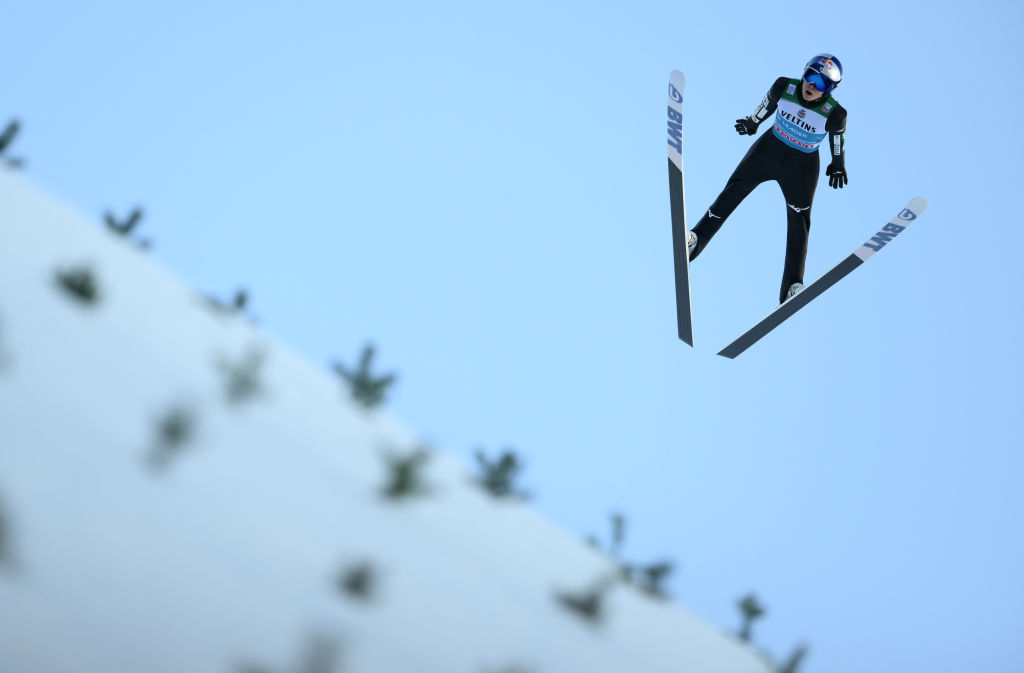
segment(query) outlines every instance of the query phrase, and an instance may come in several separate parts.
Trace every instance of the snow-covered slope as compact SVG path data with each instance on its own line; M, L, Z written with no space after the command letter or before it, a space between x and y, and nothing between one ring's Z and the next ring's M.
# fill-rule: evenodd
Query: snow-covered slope
M610 561L521 504L492 499L456 461L434 452L421 470L430 492L396 501L382 496L392 471L388 460L417 451L417 438L385 415L355 405L332 373L301 360L240 317L214 311L200 295L167 273L146 254L52 199L7 170L0 170L0 671L7 673L195 673L241 671L341 671L354 673L619 672L765 673L765 662L735 640L667 603L619 582L604 594L602 619L595 622L568 608L556 596L582 594L615 574ZM59 273L87 271L94 278L97 300L84 303L57 281Z

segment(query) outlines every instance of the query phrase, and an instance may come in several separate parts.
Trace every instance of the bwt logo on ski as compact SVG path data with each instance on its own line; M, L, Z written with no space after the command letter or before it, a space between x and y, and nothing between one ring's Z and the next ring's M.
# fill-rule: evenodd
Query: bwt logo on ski
M678 153L682 154L682 114L670 106L667 108L668 118L667 123L668 145L672 147ZM670 94L675 101L677 95L681 101L681 95L675 88L670 85Z
M681 103L683 99L682 95L674 85L669 84L669 94L672 100L677 103Z
M902 225L892 223L888 223L884 228L863 245L876 252L880 250L897 235L903 231L906 227ZM915 219L916 215L911 211L906 209L900 213L899 218L909 221Z

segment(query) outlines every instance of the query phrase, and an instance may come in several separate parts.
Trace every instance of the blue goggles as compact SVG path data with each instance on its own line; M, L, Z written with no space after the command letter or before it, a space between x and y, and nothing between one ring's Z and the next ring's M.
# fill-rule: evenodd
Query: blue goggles
M820 92L827 93L832 89L832 83L826 79L820 74L811 70L809 70L805 73L804 80L811 84Z

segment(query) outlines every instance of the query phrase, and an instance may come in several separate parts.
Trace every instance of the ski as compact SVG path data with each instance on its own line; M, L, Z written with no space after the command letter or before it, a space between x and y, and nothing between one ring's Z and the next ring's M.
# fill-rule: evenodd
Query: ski
M780 305L760 322L717 354L729 358L735 358L825 291L862 264L884 247L899 234L927 208L927 201L922 198L915 198L894 218L849 256L817 280L806 287L800 292Z
M679 339L693 347L693 342L689 280L689 258L686 239L687 229L684 202L684 181L682 153L683 92L686 77L677 69L670 74L668 92L667 125L669 187L673 242L678 331Z

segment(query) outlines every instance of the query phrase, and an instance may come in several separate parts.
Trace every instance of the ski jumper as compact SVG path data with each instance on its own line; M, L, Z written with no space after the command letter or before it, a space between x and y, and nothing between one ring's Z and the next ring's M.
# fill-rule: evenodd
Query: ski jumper
M749 118L758 125L775 111L775 122L771 132L762 134L754 143L730 177L724 189L693 229L699 239L690 259L695 259L743 199L761 183L774 179L780 185L786 202L787 222L786 254L779 302L784 302L789 286L803 280L812 206L820 168L817 148L827 137L833 164L842 167L845 161L844 146L847 111L833 98L826 95L813 102L804 102L800 92L801 80L782 77L776 80L757 109Z

